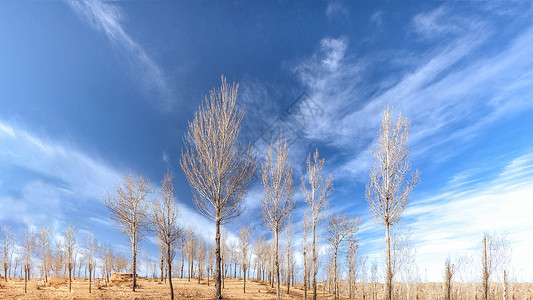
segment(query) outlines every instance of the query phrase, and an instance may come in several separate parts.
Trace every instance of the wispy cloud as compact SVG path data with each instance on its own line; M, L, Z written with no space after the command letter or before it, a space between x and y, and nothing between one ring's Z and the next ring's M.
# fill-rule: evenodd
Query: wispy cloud
M329 2L326 8L326 14L329 19L331 19L335 17L344 17L348 16L348 9L342 2L338 1L333 1Z
M132 60L136 68L135 74L143 74L141 79L144 84L147 91L155 93L158 97L159 101L155 103L158 108L164 110L171 110L173 103L173 96L165 75L162 69L136 41L125 31L123 23L124 19L124 14L120 8L116 5L111 3L106 3L96 0L86 0L82 1L69 1L70 6L74 9L79 16L90 24L94 29L104 33L111 42L126 51Z

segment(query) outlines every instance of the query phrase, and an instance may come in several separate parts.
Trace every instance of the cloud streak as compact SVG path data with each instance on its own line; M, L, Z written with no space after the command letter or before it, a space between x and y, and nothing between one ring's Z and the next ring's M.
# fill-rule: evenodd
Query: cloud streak
M111 42L126 51L140 72L134 72L142 74L142 80L146 89L150 92L155 92L160 100L156 105L159 109L167 111L171 109L173 104L172 93L163 70L133 38L126 33L123 25L124 15L118 6L96 0L89 0L85 1L68 1L70 6L80 17L91 25L96 30L104 33Z

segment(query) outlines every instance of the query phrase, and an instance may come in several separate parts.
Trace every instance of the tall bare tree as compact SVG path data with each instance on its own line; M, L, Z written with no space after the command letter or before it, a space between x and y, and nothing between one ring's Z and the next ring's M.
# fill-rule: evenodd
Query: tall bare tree
M27 281L29 281L31 274L30 274L32 263L32 257L36 250L37 245L36 240L36 235L34 230L28 230L22 234L21 240L22 254L24 273L24 292L27 293Z
M333 258L334 300L338 299L338 285L337 281L338 273L338 255L341 248L344 242L351 238L355 238L355 234L357 233L361 219L360 217L354 218L350 218L346 213L342 214L338 214L333 213L328 219L328 228L326 238L327 241L333 250Z
M154 201L153 204L153 226L158 238L161 242L165 251L164 256L166 264L171 296L169 297L174 300L174 294L172 282L172 262L175 256L175 249L180 238L183 233L177 222L180 215L177 203L174 198L174 186L172 174L168 170L161 182L161 198Z
M319 158L319 153L317 148L311 161L311 154L308 155L307 160L307 180L309 183L309 189L306 185L306 181L302 175L301 180L301 189L306 202L310 208L310 219L312 234L312 273L313 277L312 281L313 289L313 300L316 300L317 294L317 285L316 280L318 269L318 254L316 248L317 232L317 228L321 223L324 220L327 208L327 199L334 189L333 187L332 176L324 177L323 171L325 160Z
M489 284L493 274L503 268L501 268L504 263L508 263L508 242L506 234L493 234L485 233L482 240L482 289L483 291L482 300L489 300ZM504 298L506 293L505 283L504 284ZM503 273L505 282L507 274Z
M115 222L115 226L125 235L129 237L131 244L132 266L132 276L133 280L132 289L135 292L137 272L137 261L138 245L145 231L149 228L150 212L147 196L152 190L152 185L143 175L133 176L131 171L123 175L122 184L115 187L115 194L107 194L105 203L111 214L111 219Z
M13 235L9 226L4 225L2 228L3 235L4 237L2 247L2 258L4 273L4 278L5 282L7 282L8 274L8 270L10 269L12 261L12 258L14 250L14 240Z
M197 245L197 249L196 253L197 265L198 275L197 273L198 285L199 283L200 285L203 274L203 270L204 262L206 255L206 247L205 242L202 237L198 234L196 243Z
M67 266L69 274L69 292L71 291L72 275L72 271L75 260L77 244L77 229L73 226L68 226L65 230L64 241L63 245L67 260Z
M50 251L50 238L52 233L49 227L42 227L39 232L38 241L38 248L39 256L41 260L41 274L44 279L44 283L46 283L48 278L48 271L50 267L49 263L50 259L49 259L51 254Z
M400 113L395 124L393 109L387 106L383 114L381 126L378 135L378 139L372 147L372 153L376 160L370 172L369 182L366 186L366 198L368 202L370 211L377 222L385 226L386 234L386 245L387 251L386 258L387 270L385 294L385 299L390 300L392 296L392 279L390 243L389 227L395 225L409 202L411 192L419 180L419 174L418 170L410 174L411 167L408 158L409 151L408 146L409 123L407 118Z
M241 261L241 264L243 272L243 292L246 293L246 273L251 252L251 237L253 233L253 230L251 226L243 226L240 230L239 240Z
M215 252L216 259L215 278L216 299L222 299L221 287L220 226L243 213L244 208L240 205L247 193L247 187L255 172L256 164L250 146L242 147L238 142L243 114L236 106L238 84L228 85L224 76L221 77L222 84L220 88L212 90L195 116L194 120L189 124L188 131L184 139L185 150L182 154L180 163L190 185L195 189L194 202L200 212L215 222L216 229Z
M275 275L277 279L277 286L276 291L278 300L281 297L280 292L279 243L279 234L285 227L289 218L291 211L295 208L293 172L288 155L288 148L286 139L279 137L274 145L272 141L266 156L266 160L261 169L261 177L264 188L263 199L261 205L263 221L272 233L274 241L274 253Z
M94 235L89 234L85 234L82 238L82 244L84 252L84 256L86 261L86 266L89 272L89 293L93 292L92 291L92 275L94 271L96 262L95 258L95 254L99 251L99 245L97 239Z

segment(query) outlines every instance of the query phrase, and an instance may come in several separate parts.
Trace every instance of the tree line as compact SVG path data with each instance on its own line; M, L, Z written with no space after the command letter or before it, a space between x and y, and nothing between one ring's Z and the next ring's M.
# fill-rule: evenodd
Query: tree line
M157 190L143 174L125 173L120 184L106 194L105 204L117 229L131 241L129 262L109 245L101 245L93 235L80 235L74 227L67 227L62 240L51 245L51 229L43 228L37 233L30 230L19 236L20 250L14 270L23 272L25 280L29 280L33 256L37 255L41 263L40 274L45 284L50 275L60 276L68 274L70 290L73 275L81 270L80 253L90 282L99 267L101 276L108 282L111 273L130 270L132 275L132 291L136 290L139 261L139 244L149 232L158 238L160 279L169 282L170 298L174 298L173 277L184 277L184 266L189 280L196 277L199 283L203 276L214 279L215 299L223 299L224 278L242 276L244 293L248 277L267 281L276 290L277 300L282 297L281 284L286 284L288 294L291 286L303 282L304 298L311 289L313 300L317 298L319 282L326 282L336 299L344 292L352 299L355 295L357 281L363 282L363 296L366 282L372 282L368 288L375 299L378 279L377 262L370 263L370 277L366 276L367 258L359 255L359 240L356 236L363 218L345 213L328 212L328 197L334 192L333 177L326 172L325 159L320 157L318 149L307 155L305 174L301 175L299 186L295 182L286 138L282 134L272 139L263 162L259 162L249 145L243 145L238 141L244 112L236 104L239 84L228 84L223 76L221 86L213 90L206 96L183 138L183 147L179 163L193 191L193 201L198 211L214 222L216 235L212 245L199 236L192 227L184 228L179 225L180 211L176 200L172 173L167 170ZM365 196L372 218L385 228L385 267L383 297L388 300L394 298L393 279L400 269L405 279L407 294L411 293L410 283L417 280L413 277L414 253L411 241L407 235L394 234L393 230L409 202L413 190L420 180L420 171L412 171L408 156L409 120L400 113L396 116L392 108L386 106L376 140L371 148L374 161L366 188ZM238 241L229 241L224 225L241 215L245 209L242 203L247 194L248 187L257 172L263 187L261 210L263 224L271 232L270 243L264 235L254 239L253 228L244 225L240 230ZM486 235L483 239L483 299L488 299L489 282L494 269L503 263L496 262L505 244L505 238L498 241ZM294 239L295 231L292 215L296 205L294 195L298 187L308 205L298 228L301 239L300 252L303 258L303 269L300 277L296 268ZM10 275L14 250L14 237L9 227L3 226L3 264L5 281ZM444 265L445 299L451 299L452 280L458 265L448 259ZM325 242L330 249L326 265L320 258L320 246ZM173 263L180 252L181 264ZM323 274L319 279L319 268ZM154 264L152 276L156 273ZM146 272L149 266L147 257Z

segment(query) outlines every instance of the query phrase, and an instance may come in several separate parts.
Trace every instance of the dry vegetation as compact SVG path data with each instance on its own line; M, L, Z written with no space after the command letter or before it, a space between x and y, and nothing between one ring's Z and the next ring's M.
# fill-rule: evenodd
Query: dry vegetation
M20 279L12 279L7 282L0 282L0 299L160 299L169 298L170 294L167 283L161 282L157 279L138 278L138 286L135 292L131 291L131 280L113 280L106 286L103 280L95 280L93 294L88 294L88 287L89 283L87 279L72 279L72 292L69 292L68 277L52 278L43 288L43 280L33 279L28 283L28 293L24 295L24 281ZM243 284L242 279L225 279L223 291L224 299L276 299L276 288L271 286L268 281L247 280L246 295L242 288ZM196 280L178 279L173 279L176 299L213 299L215 290L212 279L210 281L210 286L207 285L207 278L203 279L199 285ZM412 299L444 299L444 283L418 283L411 286ZM452 299L481 299L482 291L482 283L453 283ZM511 283L509 293L510 299L533 299L533 283ZM383 284L376 284L374 291L372 283L366 283L364 287L365 299L382 299L383 293ZM303 286L292 286L289 296L283 288L282 299L303 299ZM329 286L319 283L317 289L317 299L334 299L333 294L329 292ZM394 284L393 299L407 299L406 284ZM501 284L492 284L489 299L500 299L502 291ZM356 283L354 299L363 299L363 283ZM349 299L346 293L342 293L339 299ZM312 298L312 292L308 289L308 297Z

